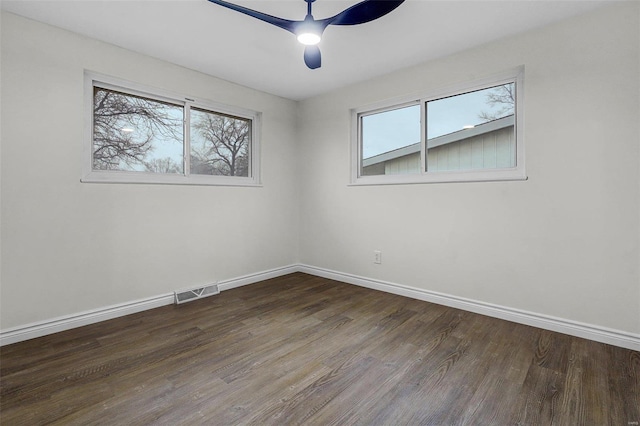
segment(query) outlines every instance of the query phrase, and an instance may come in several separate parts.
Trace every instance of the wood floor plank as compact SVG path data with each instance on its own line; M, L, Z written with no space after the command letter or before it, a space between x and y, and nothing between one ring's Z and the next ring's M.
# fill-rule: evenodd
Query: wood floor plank
M562 386L565 381L565 376L557 371L543 367L541 367L534 363L530 366L527 377L519 393L510 424L525 425L549 425L558 424L560 403L563 392Z
M494 323L492 319L485 319L481 325L492 331L491 335L483 338L490 340L485 352L481 355L477 361L480 365L475 369L484 369L484 374L480 380L473 385L473 396L465 405L460 417L460 424L467 425L485 424L490 425L496 425L509 424L509 414L512 407L516 404L518 396L524 382L534 354L527 345L517 344L518 340L514 336L520 337L525 330L516 330L523 327L516 324L505 322L498 324Z
M357 380L376 361L370 357L363 358L354 357L346 360L340 365L323 375L294 395L291 399L274 403L250 421L253 423L262 424L303 424L308 421L318 412L349 386L351 382Z
M368 410L363 412L359 410L352 413L351 418L345 423L362 425L373 424L410 424L411 417L419 410L423 408L426 401L430 406L430 397L425 397L431 386L441 380L460 357L466 348L467 342L454 337L449 337L439 342L437 351L422 352L419 357L414 360L398 382L368 405Z
M0 348L0 423L10 425L152 425L294 425L503 425L628 425L640 421L640 353L454 309L300 273L296 273L223 292L216 296L177 306L167 306Z
M567 376L564 386L565 390L563 397L562 406L567 407L560 416L560 423L589 424L607 424L608 416L611 404L609 392L599 392L598 389L608 388L607 371L610 367L605 345L583 340L574 340L571 345L572 349L568 366ZM587 344L590 351L585 351Z
M634 351L627 351L611 346L606 345L606 349L609 355L608 372L606 377L609 381L610 409L608 411L610 424L626 419L628 425L640 424L640 352Z

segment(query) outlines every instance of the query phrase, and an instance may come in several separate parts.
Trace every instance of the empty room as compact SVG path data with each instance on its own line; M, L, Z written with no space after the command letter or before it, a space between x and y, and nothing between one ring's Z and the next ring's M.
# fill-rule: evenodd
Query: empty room
M640 425L640 1L446 0L174 0L158 1L2 0L0 34L0 423L4 425L296 425Z

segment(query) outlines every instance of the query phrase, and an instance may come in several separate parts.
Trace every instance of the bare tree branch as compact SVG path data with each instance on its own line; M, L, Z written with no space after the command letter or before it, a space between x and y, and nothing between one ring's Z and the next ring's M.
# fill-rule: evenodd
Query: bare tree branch
M146 170L150 172L161 173L182 173L183 166L179 164L169 157L165 158L156 158L150 161L145 162L145 166Z
M182 119L177 118L175 110L180 107L136 96L96 87L94 89L93 168L101 170L133 170L137 167L145 167L145 163L154 149L153 142L159 139L167 141L174 141L182 144Z
M514 113L515 101L515 85L512 83L494 87L490 92L487 93L486 102L490 107L494 107L499 104L501 108L495 111L490 112L486 111L482 111L477 115L481 120L488 121L492 121Z
M192 110L192 138L191 151L192 173L234 176L248 176L249 145L250 139L250 121L246 120L198 110Z

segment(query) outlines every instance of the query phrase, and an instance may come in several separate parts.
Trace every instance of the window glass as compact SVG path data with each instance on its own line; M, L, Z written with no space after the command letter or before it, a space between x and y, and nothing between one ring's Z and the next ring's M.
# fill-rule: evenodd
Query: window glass
M82 182L251 186L260 185L259 139L261 116L259 112L185 96L85 71L85 139Z
M362 137L362 175L376 175L410 173L420 173L420 135L421 131L420 116L420 104L408 106L363 116L361 125ZM399 161L394 161L394 158L399 158Z
M165 173L183 173L184 168L183 161L184 140L183 127L183 107L138 96L98 87L94 87L93 106L93 147L92 166L94 170L108 170Z
M510 83L485 89L470 92L426 102L427 132L427 171L442 171L511 168L516 166L515 116L515 83Z
M249 176L249 165L251 133L251 124L250 120L193 108L191 108L191 127L190 166L192 174L235 176Z
M523 134L523 101L521 96L524 78L524 67L518 67L484 79L465 83L421 95L410 95L351 110L352 118L351 183L367 185L514 180L526 180Z

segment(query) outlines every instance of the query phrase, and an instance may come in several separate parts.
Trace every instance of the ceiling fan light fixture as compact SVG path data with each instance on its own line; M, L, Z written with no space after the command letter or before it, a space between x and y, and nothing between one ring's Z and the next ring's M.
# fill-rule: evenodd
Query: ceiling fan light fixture
M300 43L308 46L311 45L317 45L321 41L321 37L324 29L321 24L314 20L312 16L308 14L304 21L299 24L295 30L295 32L297 39Z
M321 65L321 55L320 50L316 45L320 42L324 30L330 25L347 26L363 24L378 19L395 9L406 0L363 0L335 15L324 19L314 20L312 13L312 4L317 0L304 0L307 5L307 14L304 20L290 20L270 15L223 0L207 0L213 3L247 15L278 27L294 34L300 43L305 45L304 54L304 61L308 68L317 70Z
M303 32L297 35L297 39L301 44L308 45L314 45L318 44L321 40L321 36L313 32Z

